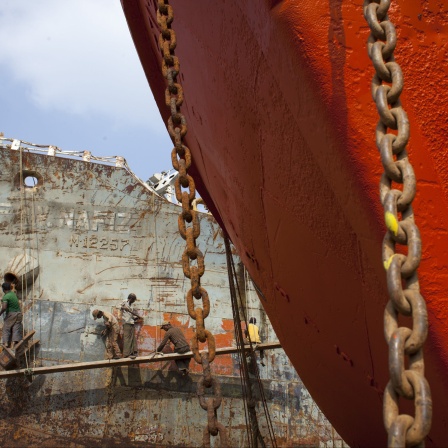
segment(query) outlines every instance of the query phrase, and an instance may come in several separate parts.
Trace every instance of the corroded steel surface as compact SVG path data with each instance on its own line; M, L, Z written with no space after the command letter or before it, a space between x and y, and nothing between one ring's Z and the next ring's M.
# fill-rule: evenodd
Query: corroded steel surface
M324 412L351 446L386 446L386 435L382 420L382 395L388 380L387 350L382 327L383 310L388 297L381 257L381 246L384 224L377 188L381 172L374 136L377 115L371 100L370 83L373 73L365 47L369 31L363 17L362 0L297 1L293 0L223 1L212 4L199 0L194 3L172 0L178 44L176 52L182 62L180 78L185 97L183 110L190 127L185 140L193 154L198 189L215 216L222 222L244 263L266 299L265 308L285 350ZM448 177L446 148L448 97L448 14L446 1L393 1L389 15L397 27L398 45L394 56L402 68L406 86L401 98L411 123L410 157L419 185L414 209L424 244L420 275L421 291L428 302L429 336L425 349L426 375L433 391L434 419L427 445L448 446L448 411L443 397L448 396L447 370L448 366L448 309L446 305L448 234ZM154 1L147 0L121 2L144 69L162 114L166 117L163 78L159 75L160 55Z
M91 317L94 307L118 314L119 303L132 291L138 296L136 306L144 317L143 324L135 324L140 356L150 354L161 340L160 324L164 319L183 327L188 339L194 332L183 300L188 287L182 274L181 256L184 244L177 231L178 207L155 195L123 169L94 163L23 152L23 177L37 178L37 186L20 189L20 151L0 149L0 255L3 275L16 273L23 280L18 288L25 315L24 321L26 330L33 328L41 342L37 354L26 359L25 367L104 359L104 343L100 335L103 325ZM193 430L204 418L195 393L200 371L192 362L190 377L184 378L179 375L174 364L162 360L158 363L36 376L30 384L25 378L2 379L0 390L0 445L5 446L147 446L148 442L161 445L198 446L202 438L202 430ZM341 446L341 442L310 397L282 350L266 353L266 367L261 370L272 419L280 445L324 443L328 446ZM207 269L202 281L213 298L208 326L214 332L218 347L233 346L234 337L224 247L218 224L208 215L202 215L200 244L207 258ZM236 355L222 355L214 363L214 372L220 377L224 400L219 412L219 420L231 429L232 446L245 446L244 413ZM241 263L235 256L240 276L240 286L249 314L257 317L264 340L276 340L275 335L253 290L245 285ZM266 430L261 416L261 432Z

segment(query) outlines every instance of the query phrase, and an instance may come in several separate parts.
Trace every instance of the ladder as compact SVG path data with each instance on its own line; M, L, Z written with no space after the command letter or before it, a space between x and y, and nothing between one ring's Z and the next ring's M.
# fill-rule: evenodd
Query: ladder
M39 340L32 340L33 335L35 334L35 329L25 335L21 341L16 344L14 351L4 346L3 350L0 354L0 365L6 370L10 370L17 366L20 366L20 359L37 344L39 343Z

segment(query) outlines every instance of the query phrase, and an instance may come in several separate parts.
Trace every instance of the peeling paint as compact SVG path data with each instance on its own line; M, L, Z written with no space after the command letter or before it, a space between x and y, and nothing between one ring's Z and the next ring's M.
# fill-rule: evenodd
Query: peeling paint
M184 297L189 287L182 274L181 257L185 242L178 236L177 223L178 207L151 193L123 170L97 164L41 155L28 152L23 154L23 168L42 174L43 182L31 192L17 190L11 180L20 170L14 151L3 149L0 153L2 169L0 173L0 256L5 268L9 260L25 252L40 262L38 276L18 292L25 315L24 323L27 330L34 328L40 343L39 349L25 361L28 367L104 359L104 342L101 337L102 323L92 320L91 311L95 308L110 311L120 318L119 304L133 291L138 297L136 306L143 319L135 328L140 356L150 354L161 341L160 323L165 319L183 328L188 340L194 333L194 325L187 313ZM196 398L196 384L201 375L201 367L192 362L189 378L180 377L174 362L159 363L34 377L31 383L23 378L12 378L2 382L0 389L0 445L5 446L148 446L200 446L206 417ZM266 353L266 366L260 372L279 446L324 443L328 446L341 446L341 441L312 400L282 350ZM224 246L217 224L208 216L203 216L198 244L206 254L206 272L201 281L211 296L211 312L206 324L215 335L218 348L234 345L232 312L230 303ZM221 381L224 400L218 417L230 430L231 443L235 446L245 446L245 422L237 355L224 355L216 358L212 368ZM251 285L247 284L240 260L234 255L247 314L257 317L265 341L277 339ZM260 425L263 434L267 434L266 422L260 413ZM259 401L257 407L261 414L262 406Z

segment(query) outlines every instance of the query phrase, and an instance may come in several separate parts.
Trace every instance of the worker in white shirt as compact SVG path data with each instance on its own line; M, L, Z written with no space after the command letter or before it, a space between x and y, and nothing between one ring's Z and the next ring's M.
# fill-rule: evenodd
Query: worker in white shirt
M133 359L137 356L137 344L135 334L135 321L141 319L139 315L135 311L133 304L137 299L136 295L133 293L131 293L126 300L122 302L121 307L123 327L123 356Z

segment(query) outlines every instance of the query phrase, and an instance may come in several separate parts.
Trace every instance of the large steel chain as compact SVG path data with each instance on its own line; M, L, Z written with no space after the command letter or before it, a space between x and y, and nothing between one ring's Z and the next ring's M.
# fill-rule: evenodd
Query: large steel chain
M420 293L417 271L422 253L420 233L414 219L412 203L416 193L416 178L406 150L410 130L407 115L401 105L399 98L403 88L403 76L400 66L395 62L393 54L396 46L396 31L387 14L390 6L390 0L364 0L364 16L371 30L367 43L368 53L375 70L371 85L372 94L380 119L376 128L376 143L380 153L384 171L380 181L380 196L384 211L387 230L383 242L383 260L387 275L387 284L390 299L384 312L384 334L389 347L389 368L390 380L385 390L383 407L385 427L388 433L388 444L393 447L422 446L431 426L432 412L432 403L429 385L424 375L423 345L428 334L428 320L425 300ZM414 401L415 417L399 413L399 397ZM412 317L412 329L398 326L399 315ZM392 182L403 185L401 189L393 188ZM396 252L397 244L403 249ZM395 131L388 134L388 129Z
M195 335L190 342L195 361L202 365L203 375L197 386L197 393L201 407L207 411L208 421L203 433L203 446L210 447L210 435L215 436L219 434L221 447L228 447L227 429L217 419L217 410L221 404L222 398L219 381L211 375L210 364L215 358L216 347L214 335L205 328L204 320L210 313L210 303L207 291L201 287L200 279L204 273L204 256L196 245L196 240L200 234L200 225L198 213L194 208L192 204L196 196L195 183L192 177L187 172L191 164L191 153L189 148L182 143L187 131L187 125L185 117L180 111L183 101L183 88L177 81L180 66L179 61L174 52L176 45L176 35L171 26L174 17L172 8L166 0L158 0L157 20L161 30L159 37L159 46L162 53L162 74L167 80L168 85L165 92L165 101L171 112L171 116L168 120L168 131L175 144L171 154L173 168L178 171L179 175L175 182L175 193L177 201L182 204L182 211L179 216L178 221L180 235L186 240L186 248L182 256L183 274L190 279L191 285L186 297L187 307L190 317L196 321ZM208 344L208 352L199 353L199 342ZM214 398L205 398L205 388L212 388ZM198 300L202 299L202 307L195 307L193 296Z

